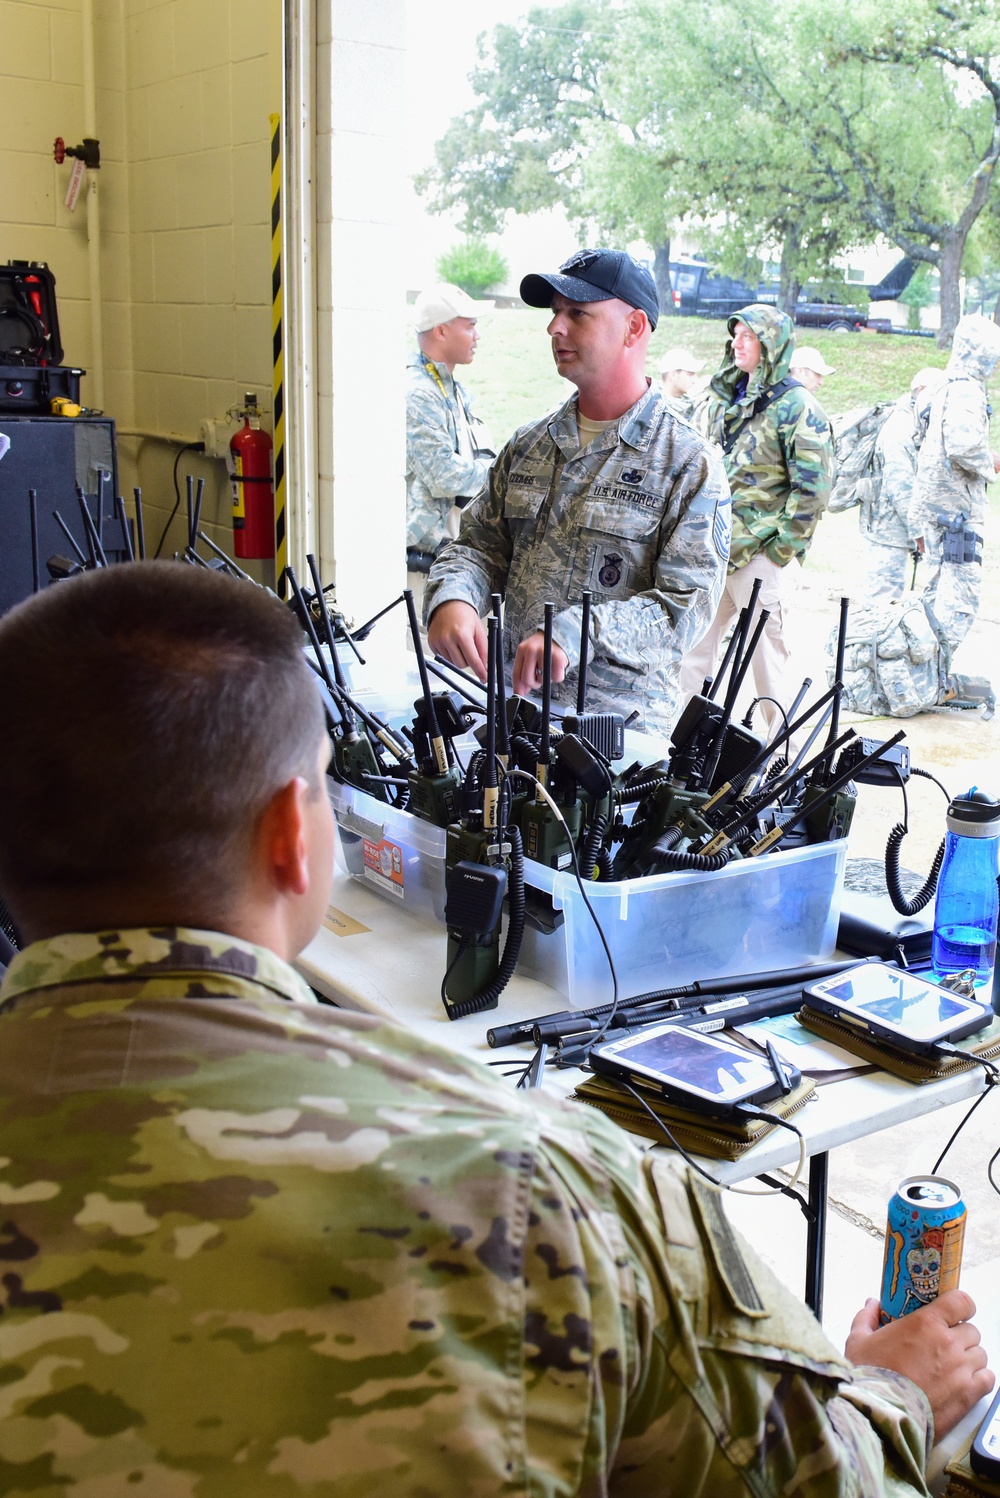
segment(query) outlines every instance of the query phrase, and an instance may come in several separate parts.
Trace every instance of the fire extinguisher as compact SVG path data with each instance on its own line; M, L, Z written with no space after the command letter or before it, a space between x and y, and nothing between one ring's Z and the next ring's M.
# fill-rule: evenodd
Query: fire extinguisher
M233 408L229 415L243 420L243 426L230 440L228 466L231 482L235 557L242 559L273 559L275 555L274 504L272 481L272 439L261 427L256 393L246 392L243 407Z

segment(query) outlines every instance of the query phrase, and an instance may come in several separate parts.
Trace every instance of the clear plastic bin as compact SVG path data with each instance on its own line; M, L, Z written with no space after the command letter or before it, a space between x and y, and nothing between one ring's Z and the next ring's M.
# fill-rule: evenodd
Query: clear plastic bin
M328 791L337 824L337 861L344 870L376 892L425 921L444 923L446 830L390 806L359 789L338 783L327 777Z
M717 872L680 871L613 883L587 882L587 895L604 932L617 970L620 998L698 980L765 971L829 957L836 944L847 841L839 840L733 862ZM526 861L526 883L548 893L564 921L549 935L526 927L517 969L566 994L572 1007L585 1007L611 1001L612 987L609 965L601 940L573 875Z

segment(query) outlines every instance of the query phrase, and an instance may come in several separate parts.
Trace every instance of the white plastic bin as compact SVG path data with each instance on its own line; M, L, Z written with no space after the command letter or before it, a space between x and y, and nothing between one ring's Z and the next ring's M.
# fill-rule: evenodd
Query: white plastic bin
M337 861L346 872L382 895L425 921L444 923L446 831L389 805L359 789L327 779L329 794L337 824Z
M835 948L847 841L839 840L733 862L717 872L680 871L613 883L587 882L587 895L604 932L617 970L620 998L703 979L765 971L829 957ZM573 875L526 860L526 883L548 893L564 920L551 935L526 928L518 968L565 994L574 1008L609 1002L613 992L606 952Z

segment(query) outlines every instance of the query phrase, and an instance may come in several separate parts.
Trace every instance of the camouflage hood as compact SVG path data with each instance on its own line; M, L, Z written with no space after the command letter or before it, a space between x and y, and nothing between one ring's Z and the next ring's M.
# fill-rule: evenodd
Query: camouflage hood
M1000 326L981 314L971 314L960 319L954 333L952 351L947 368L947 374L950 379L968 378L986 382L1000 359Z
M732 335L737 321L745 323L759 339L762 345L762 359L748 379L746 390L740 400L752 403L767 389L788 375L794 348L794 327L790 317L775 307L763 304L752 304L730 317L727 324L729 335L725 348L722 368L711 380L711 390L728 406L734 405L736 387L744 373L734 364L732 349Z

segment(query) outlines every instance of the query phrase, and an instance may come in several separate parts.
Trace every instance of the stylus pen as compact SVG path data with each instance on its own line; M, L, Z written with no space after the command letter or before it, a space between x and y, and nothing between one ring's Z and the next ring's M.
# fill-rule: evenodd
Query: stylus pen
M717 997L765 989L800 985L881 959L871 956L802 966L695 982L682 986L654 991L624 1000L618 1007L634 1008L641 1004L661 1003L667 1013L695 1007ZM553 1012L530 1019L487 1029L487 1041L492 1048L532 1041L535 1027L552 1022L568 1022L589 1019L602 1019L616 1007L609 1003L583 1009Z
M793 1013L802 1005L803 985L798 983L737 996L713 999L706 995L702 1003L679 1010L662 1006L634 1008L624 1005L615 1014L608 1029L619 1039L621 1030L638 1030L656 1024L672 1024L705 1032L746 1024L758 1019ZM601 1019L579 1016L574 1020L560 1022L544 1021L536 1023L532 1037L534 1044L575 1041L586 1044L588 1036L603 1029L604 1023Z

